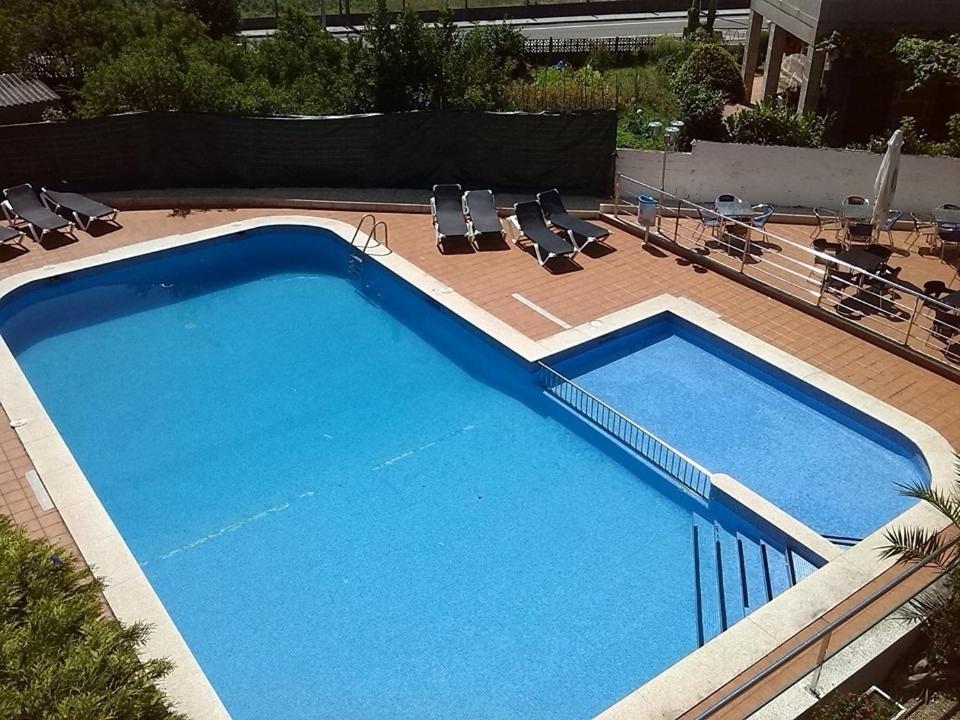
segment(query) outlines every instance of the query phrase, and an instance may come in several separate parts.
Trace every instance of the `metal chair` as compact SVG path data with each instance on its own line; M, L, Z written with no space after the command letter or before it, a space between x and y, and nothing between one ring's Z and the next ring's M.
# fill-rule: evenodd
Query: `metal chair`
M910 217L913 223L913 229L908 237L913 236L913 239L907 244L906 249L911 249L917 241L925 236L928 247L935 247L937 242L937 223L931 215L911 212Z
M765 225L774 212L775 210L775 206L771 204L762 204L753 206L753 211L760 213L751 220L751 226L756 228L763 229Z
M696 235L693 240L699 240L708 229L713 237L717 237L721 222L719 216L709 213L705 214L703 210L697 207L698 218L699 222Z
M887 233L890 246L893 247L894 243L892 232L894 227L903 215L903 211L899 210L890 210L887 215L887 217L877 226L876 233L879 240L879 234L883 232Z
M824 238L817 238L811 243L811 247L819 253L830 254L836 254L842 250L842 245L837 242L831 242ZM814 265L808 274L807 278L808 282L810 278L814 273L817 265L830 266L830 261L818 255L814 255Z
M817 222L817 227L811 235L811 237L815 236L819 236L822 231L832 229L834 233L834 238L838 235L842 227L841 221L839 215L834 211L824 208L818 207L814 207L813 212Z

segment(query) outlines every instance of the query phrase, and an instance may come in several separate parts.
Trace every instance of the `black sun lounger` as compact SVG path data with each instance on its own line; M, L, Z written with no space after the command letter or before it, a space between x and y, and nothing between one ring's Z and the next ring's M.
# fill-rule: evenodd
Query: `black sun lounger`
M568 239L558 235L548 228L539 203L535 201L528 201L514 205L516 220L521 236L526 238L533 244L538 263L542 266L553 257L562 256L574 257L580 250ZM517 237L518 246L521 238Z
M469 230L464 216L461 185L455 184L441 184L433 186L433 195L431 199L431 210L436 237L436 245L443 252L442 243L449 238L469 238Z
M493 193L489 190L474 190L464 193L463 200L464 208L469 216L471 233L474 238L484 235L503 235L503 227L497 212Z
M19 244L22 244L22 239L23 235L21 231L15 228L7 226L0 226L0 243L4 243L10 241L14 241Z
M547 220L553 225L569 232L575 244L578 236L584 238L583 242L577 246L581 250L591 242L604 239L610 234L609 230L572 215L567 211L557 190L553 189L537 195L537 199Z
M70 215L81 229L86 230L94 220L114 221L118 213L116 209L77 193L52 189L44 187L41 192L41 200L51 211L59 213L64 210Z
M12 222L21 221L26 224L29 231L34 240L39 242L48 231L62 231L67 234L72 234L73 228L73 223L51 211L42 205L38 197L28 183L3 190L4 200L2 206L7 218Z

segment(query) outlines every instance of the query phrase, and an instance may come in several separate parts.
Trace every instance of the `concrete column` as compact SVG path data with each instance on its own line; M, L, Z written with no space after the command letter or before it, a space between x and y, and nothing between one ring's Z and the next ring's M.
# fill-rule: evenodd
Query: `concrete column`
M775 24L771 24L764 73L763 91L762 100L766 101L771 100L776 95L778 87L787 34L785 30Z
M812 44L807 47L806 57L807 70L801 90L798 110L799 114L816 112L826 57L826 51Z
M747 35L742 67L742 76L745 92L745 104L750 104L752 100L753 84L755 78L764 17L751 8L749 15Z

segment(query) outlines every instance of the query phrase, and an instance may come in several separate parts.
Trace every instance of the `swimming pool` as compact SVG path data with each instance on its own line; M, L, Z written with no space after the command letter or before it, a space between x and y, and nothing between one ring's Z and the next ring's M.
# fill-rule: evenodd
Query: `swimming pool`
M775 551L776 543L739 518L691 498L545 399L530 368L373 262L364 265L360 283L346 275L345 243L325 230L284 227L252 231L26 286L3 301L0 330L38 396L233 718L381 717L386 707L392 717L590 717L752 610L723 600L707 556L722 525L730 542Z
M917 446L901 433L707 331L667 312L592 348L547 361L559 372L660 436L711 471L728 474L823 535L861 539L905 511L916 502L899 494L896 483L930 482L930 473Z

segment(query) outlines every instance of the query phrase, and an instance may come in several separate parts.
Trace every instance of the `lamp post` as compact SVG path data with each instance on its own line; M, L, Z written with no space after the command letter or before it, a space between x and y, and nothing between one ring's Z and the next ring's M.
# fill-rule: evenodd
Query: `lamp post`
M665 186L665 178L668 153L676 149L679 135L684 124L681 120L673 120L665 125L661 122L654 120L646 124L653 138L659 141L662 152L662 161L659 203L663 205ZM660 216L658 212L658 230L660 227Z

